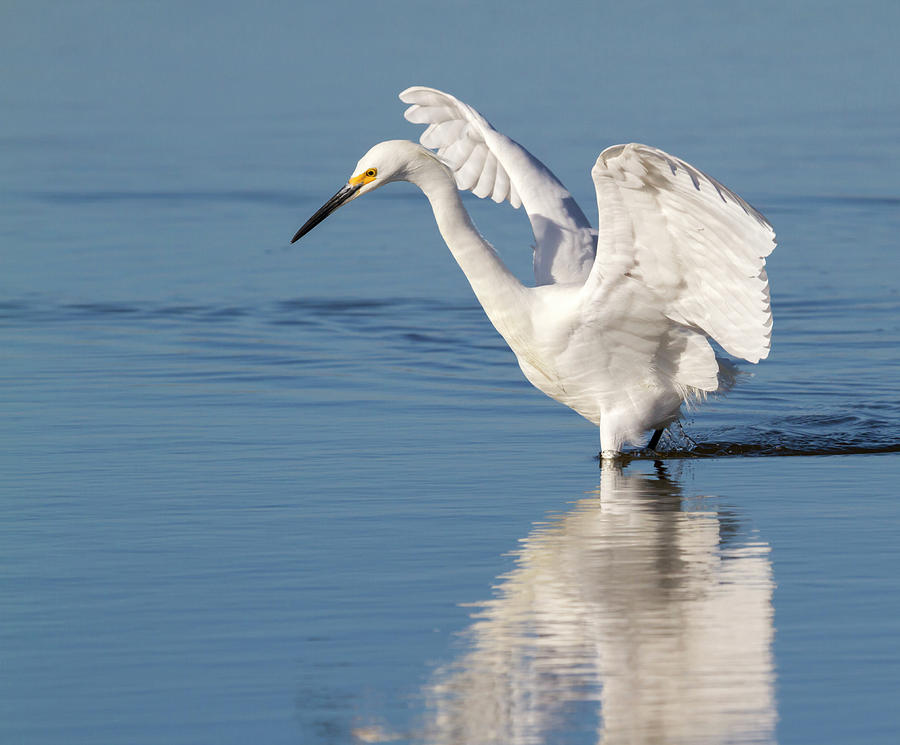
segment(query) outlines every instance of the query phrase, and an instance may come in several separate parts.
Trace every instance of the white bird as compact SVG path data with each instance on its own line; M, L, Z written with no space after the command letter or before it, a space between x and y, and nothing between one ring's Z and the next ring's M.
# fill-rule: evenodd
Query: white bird
M616 458L626 444L637 445L646 431L655 430L647 446L654 450L665 427L680 417L682 405L729 388L731 364L717 358L708 340L712 338L729 354L755 363L769 355L772 322L765 259L775 247L774 232L764 217L735 193L687 163L656 148L634 143L609 147L600 154L591 172L597 193L599 230L595 232L567 189L542 163L516 142L495 130L477 111L450 95L427 87L411 87L400 94L409 121L428 125L419 144L401 140L378 143L363 156L346 184L295 233L294 243L339 207L392 181L410 181L422 190L430 202L439 230L491 322L513 351L526 378L543 393L568 406L600 428L602 458ZM535 287L524 286L508 269L473 224L456 189L526 209L535 237L534 257Z

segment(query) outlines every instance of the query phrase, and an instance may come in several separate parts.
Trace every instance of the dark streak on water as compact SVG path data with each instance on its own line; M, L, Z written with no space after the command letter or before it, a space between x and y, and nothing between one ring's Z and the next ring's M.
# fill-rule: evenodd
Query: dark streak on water
M622 462L626 463L632 460L652 460L707 458L745 457L855 455L893 453L900 452L900 442L881 445L859 445L836 438L830 442L827 435L813 438L808 447L803 447L781 444L777 441L781 433L774 432L770 434L773 441L732 443L726 442L700 442L687 449L665 450L657 451L643 450L623 456ZM878 432L866 432L867 439L873 435L877 437Z

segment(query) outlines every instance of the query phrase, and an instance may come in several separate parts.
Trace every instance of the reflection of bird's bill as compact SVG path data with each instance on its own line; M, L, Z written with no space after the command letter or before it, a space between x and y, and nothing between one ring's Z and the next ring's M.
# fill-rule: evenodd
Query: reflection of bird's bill
M297 232L292 239L291 243L295 242L315 227L341 206L352 199L364 184L360 182L355 184L348 184L343 187L316 212Z

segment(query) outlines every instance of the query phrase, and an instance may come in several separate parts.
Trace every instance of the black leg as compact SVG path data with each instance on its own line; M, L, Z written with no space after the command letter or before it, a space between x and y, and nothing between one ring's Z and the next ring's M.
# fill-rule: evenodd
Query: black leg
M651 450L655 450L662 435L665 429L659 429L654 432L648 443L647 448Z

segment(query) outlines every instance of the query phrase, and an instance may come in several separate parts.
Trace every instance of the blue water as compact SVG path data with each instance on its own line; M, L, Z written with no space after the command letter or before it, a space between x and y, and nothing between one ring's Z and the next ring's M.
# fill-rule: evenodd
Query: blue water
M900 684L900 293L900 148L896 4L777 3L597 6L521 3L513 10L467 2L455 10L398 2L341 5L7 4L0 29L0 742L17 743L726 743L896 743L900 726L895 700ZM411 84L435 85L458 95L549 164L591 216L595 207L588 169L603 146L629 140L649 142L685 158L739 192L769 217L780 239L769 265L775 320L773 353L729 395L688 414L683 428L704 456L598 467L596 428L528 386L440 240L425 201L411 186L394 185L341 210L295 248L286 245L298 226L343 183L359 156L378 139L417 136L395 94ZM514 271L528 279L531 236L523 214L472 198L465 205Z

